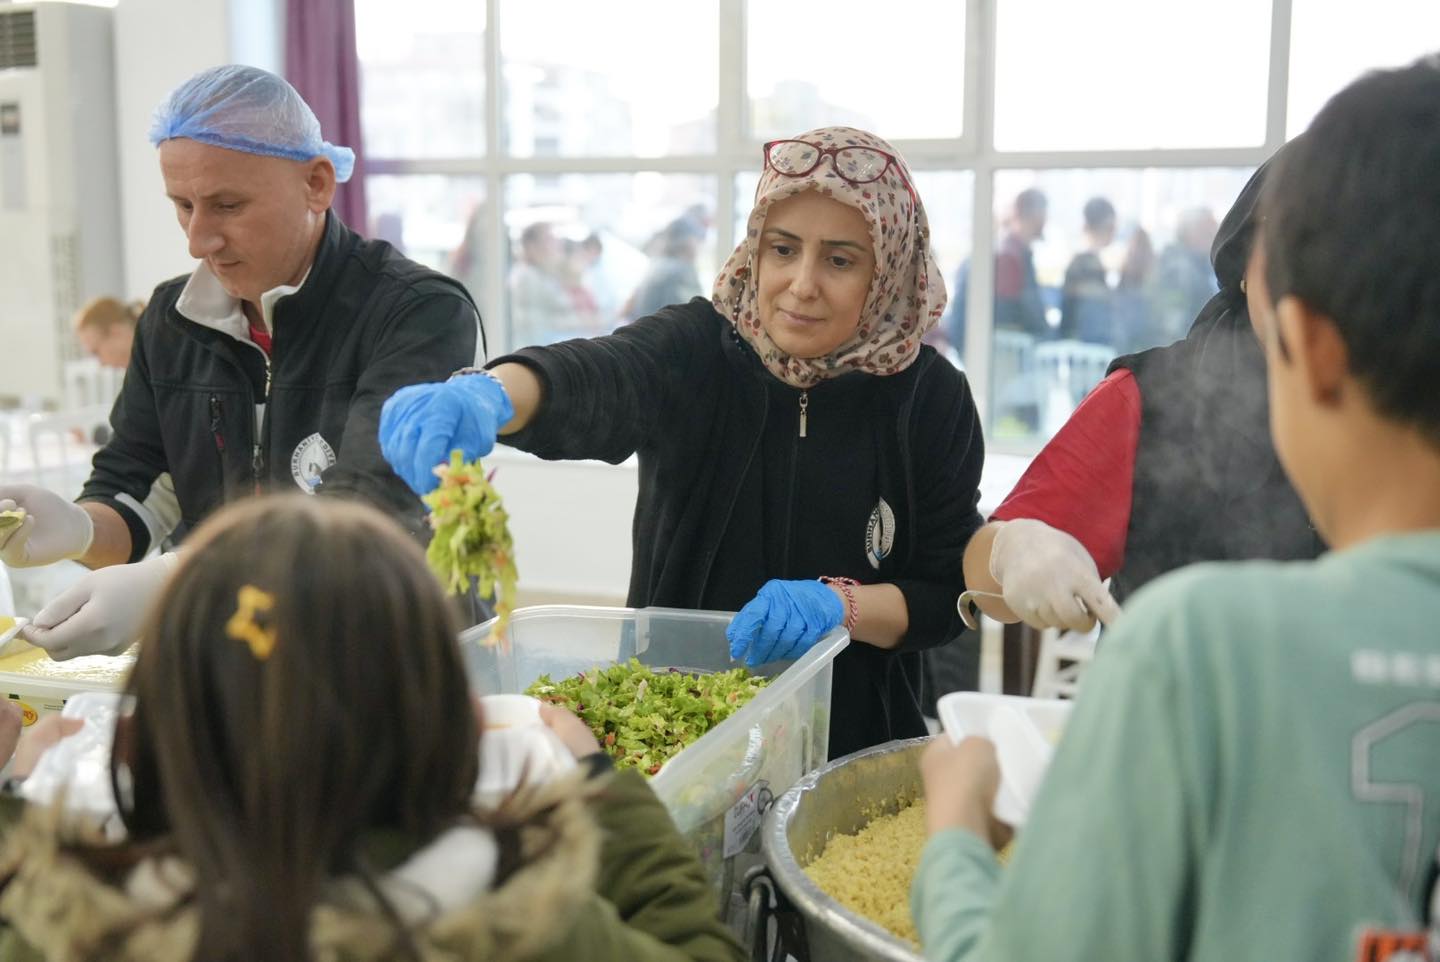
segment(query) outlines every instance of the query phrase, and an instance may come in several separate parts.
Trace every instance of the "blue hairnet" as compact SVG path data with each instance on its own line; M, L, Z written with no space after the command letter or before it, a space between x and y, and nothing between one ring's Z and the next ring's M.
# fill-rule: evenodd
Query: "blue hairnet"
M333 163L339 183L348 181L354 169L355 151L323 141L318 119L296 90L281 77L251 66L229 65L204 70L176 88L156 110L148 138L154 146L172 138L186 138L222 148L304 162L323 155Z

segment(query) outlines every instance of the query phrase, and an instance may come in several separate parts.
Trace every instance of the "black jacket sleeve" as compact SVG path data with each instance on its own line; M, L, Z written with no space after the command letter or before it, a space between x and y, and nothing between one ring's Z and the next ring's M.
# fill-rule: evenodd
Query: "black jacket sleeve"
M523 349L490 364L519 363L531 367L542 383L543 397L539 410L525 430L501 438L504 443L547 459L595 459L619 464L659 434L659 425L673 405L680 403L679 391L699 368L710 338L718 343L717 326L709 322L714 308L702 297L685 304L672 306L623 327L611 335Z
M163 312L170 299L157 290L139 321L121 391L112 408L110 419L112 430L111 437L92 459L92 472L78 500L103 502L118 512L130 530L132 545L130 561L140 560L150 547L149 529L130 504L143 505L156 478L169 469L163 444L147 352L153 330L164 321Z
M910 626L899 647L906 651L938 646L959 635L964 627L955 607L958 596L964 590L962 557L969 540L984 522L977 508L984 453L981 426L966 377L948 363L932 362L917 386L910 415L909 456L913 461L917 526L915 554L903 577L893 581L905 596Z
M379 448L378 427L382 403L400 388L411 384L445 380L454 370L474 364L481 322L471 302L455 291L420 291L400 300L387 320L352 397L336 462L324 472L317 494L358 498L381 508L417 533L424 517L420 502L385 460Z

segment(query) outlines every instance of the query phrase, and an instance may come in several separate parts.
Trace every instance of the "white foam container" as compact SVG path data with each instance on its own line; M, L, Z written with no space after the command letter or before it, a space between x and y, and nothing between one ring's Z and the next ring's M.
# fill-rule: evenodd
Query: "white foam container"
M996 818L1012 826L1023 825L1057 743L1073 707L1073 702L974 692L954 692L941 697L936 707L944 731L955 743L970 735L988 738L995 744L1002 779L992 808Z

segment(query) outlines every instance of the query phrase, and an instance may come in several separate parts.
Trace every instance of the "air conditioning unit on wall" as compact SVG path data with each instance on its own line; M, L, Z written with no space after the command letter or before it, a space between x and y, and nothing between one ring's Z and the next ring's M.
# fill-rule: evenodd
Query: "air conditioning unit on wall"
M69 322L76 309L92 296L122 294L122 261L111 9L78 4L45 2L0 4L0 360L0 397L25 403L56 402L60 398L62 363L79 355Z

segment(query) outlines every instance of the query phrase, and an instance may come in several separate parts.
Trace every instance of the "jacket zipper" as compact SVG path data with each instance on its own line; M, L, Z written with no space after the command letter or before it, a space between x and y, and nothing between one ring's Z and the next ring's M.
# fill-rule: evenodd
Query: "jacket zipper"
M803 438L807 438L808 416L808 391L802 390L799 399L799 422L798 437Z
M222 455L222 469L223 467L223 453L225 449L225 442L223 434L221 433L222 407L221 401L217 395L211 394L209 398L210 428L214 441L217 453Z
M805 425L805 409L809 400L802 391L801 398L800 434L792 444L791 459L787 476L787 486L784 507L785 512L783 548L779 577L790 578L790 551L793 539L794 505L796 482L800 452L799 439L806 438Z
M264 400L267 413L257 420L252 449L252 475L254 490L257 495L261 493L265 467L262 443L263 439L265 423L268 419L269 400L271 391L272 374L271 357L262 351L265 367Z

